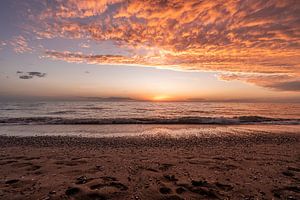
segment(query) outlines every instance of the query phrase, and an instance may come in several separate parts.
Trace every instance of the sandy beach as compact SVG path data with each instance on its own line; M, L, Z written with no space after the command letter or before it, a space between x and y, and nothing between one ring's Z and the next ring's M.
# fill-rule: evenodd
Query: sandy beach
M0 137L0 167L0 199L160 199L169 200L190 199L300 199L300 154L299 135L277 134L275 135L261 135L202 138L197 137L181 138L156 137L142 138L135 137L105 138L54 137Z

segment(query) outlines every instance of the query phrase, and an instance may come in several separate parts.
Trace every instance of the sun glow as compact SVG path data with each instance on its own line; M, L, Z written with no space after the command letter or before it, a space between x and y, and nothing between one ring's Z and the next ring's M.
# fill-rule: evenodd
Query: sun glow
M170 96L164 95L159 95L155 96L151 99L154 101L165 101L170 99Z

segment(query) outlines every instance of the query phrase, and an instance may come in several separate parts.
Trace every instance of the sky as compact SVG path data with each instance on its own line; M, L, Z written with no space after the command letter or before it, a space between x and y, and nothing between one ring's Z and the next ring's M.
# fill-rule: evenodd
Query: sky
M127 97L145 100L213 100L247 99L300 100L300 0L294 0L129 0L0 0L0 97L14 96L75 97Z

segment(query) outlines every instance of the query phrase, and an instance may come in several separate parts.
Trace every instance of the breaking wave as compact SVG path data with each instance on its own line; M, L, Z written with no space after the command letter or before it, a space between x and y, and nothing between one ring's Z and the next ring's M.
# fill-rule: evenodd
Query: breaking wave
M49 117L37 117L15 118L0 118L0 124L4 125L9 124L18 124L22 125L31 124L47 124L51 125L55 124L66 125L79 125L88 124L92 125L119 124L211 124L228 125L251 124L279 124L296 125L300 124L300 119L294 119L274 118L259 116L241 116L232 118L224 117L188 117L166 118L104 118L100 119L96 118L79 118L73 119L69 118Z

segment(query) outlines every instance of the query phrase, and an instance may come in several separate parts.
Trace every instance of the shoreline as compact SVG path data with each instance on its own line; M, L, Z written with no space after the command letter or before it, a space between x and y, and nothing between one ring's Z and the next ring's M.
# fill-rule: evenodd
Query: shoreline
M300 134L254 134L245 136L228 136L204 138L194 137L181 137L177 138L161 137L135 137L93 138L57 136L18 137L0 136L0 199L89 199L132 199L141 200L159 199L163 200L218 199L300 199L300 153Z
M231 136L239 135L242 136L257 135L261 136L262 135L299 134L300 125L223 125L178 125L180 124L172 125L161 125L157 124L153 125L147 124L142 125L122 124L118 124L114 125L12 125L0 126L0 136L17 136L21 137L42 136L61 136L80 137L101 138L105 137L109 138L116 137L154 137L158 136L165 137L197 137L201 138Z
M47 136L49 135L41 136L6 136L0 135L0 147L24 146L43 147L60 147L75 146L79 144L83 147L138 147L142 146L147 147L191 147L203 145L205 146L220 145L244 145L267 144L283 144L281 143L289 144L300 143L300 134L289 133L261 134L256 133L251 135L227 135L203 137L191 135L174 137L170 137L166 135L151 136L151 135L140 136L98 137L70 136Z

